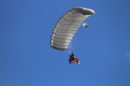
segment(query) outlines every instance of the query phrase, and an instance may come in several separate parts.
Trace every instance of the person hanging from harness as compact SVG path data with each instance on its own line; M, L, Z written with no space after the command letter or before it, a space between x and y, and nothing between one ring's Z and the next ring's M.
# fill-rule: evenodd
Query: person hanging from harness
M74 53L74 51L71 51L69 60L69 64L74 63L80 64L80 62L79 58L75 58Z

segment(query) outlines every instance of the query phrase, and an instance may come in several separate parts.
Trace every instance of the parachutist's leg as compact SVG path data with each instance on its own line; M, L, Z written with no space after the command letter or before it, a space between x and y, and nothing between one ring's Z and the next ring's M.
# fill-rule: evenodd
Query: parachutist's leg
M71 59L69 59L69 64L71 64Z

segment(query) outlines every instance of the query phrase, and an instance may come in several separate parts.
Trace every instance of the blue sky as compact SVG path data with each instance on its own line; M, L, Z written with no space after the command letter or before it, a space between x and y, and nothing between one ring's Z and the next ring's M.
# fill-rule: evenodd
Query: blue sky
M130 16L129 18L130 12L130 4L129 6L130 1L126 0L119 0L121 1L113 0L105 0L107 1L101 0L0 0L0 11L1 9L0 18L0 86L130 86ZM74 46L76 47L72 47L75 51L75 56L81 59L81 65L72 64L68 64L69 50L63 51L59 51L54 49L50 47L50 37L53 29L55 25L58 20L65 12L74 7L83 7L90 8L94 10L96 14L92 16L85 20L86 24L87 22L89 26L86 30L81 26L78 30L75 36L74 41L75 39Z

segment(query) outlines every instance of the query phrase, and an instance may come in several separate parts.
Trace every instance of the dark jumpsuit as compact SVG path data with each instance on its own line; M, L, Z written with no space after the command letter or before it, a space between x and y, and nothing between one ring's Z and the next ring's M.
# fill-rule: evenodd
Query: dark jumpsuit
M73 60L74 62L75 57L74 59L74 54L72 53L71 52L69 62L70 64Z

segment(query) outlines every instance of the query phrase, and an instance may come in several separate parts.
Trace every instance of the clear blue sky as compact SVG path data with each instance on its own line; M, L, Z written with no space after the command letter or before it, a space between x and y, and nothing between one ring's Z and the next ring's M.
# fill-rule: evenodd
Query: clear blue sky
M1 0L0 3L0 86L130 86L130 15L130 1L128 0L67 0ZM50 47L50 37L55 24L58 20L65 12L74 7L84 7L93 9L97 13L84 21L90 25L86 30L81 26L76 34L74 51L75 49L75 56L80 58L81 62L81 65L73 64L68 64L68 59L69 57L68 50L64 51L59 51L54 49Z

